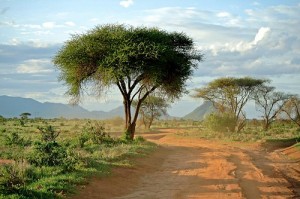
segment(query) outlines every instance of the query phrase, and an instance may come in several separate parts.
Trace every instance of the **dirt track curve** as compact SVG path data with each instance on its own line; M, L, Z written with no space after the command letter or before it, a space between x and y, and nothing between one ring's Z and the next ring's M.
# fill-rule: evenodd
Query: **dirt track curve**
M256 199L261 198L300 198L300 166L299 162L292 161L282 156L278 153L268 153L257 145L245 145L235 146L218 142L200 139L182 138L171 136L175 130L167 129L159 133L144 135L147 139L160 145L160 148L149 157L137 159L136 165L132 168L115 168L112 176L101 179L93 179L74 199L100 198L107 199L156 199L207 198L229 199L238 198Z

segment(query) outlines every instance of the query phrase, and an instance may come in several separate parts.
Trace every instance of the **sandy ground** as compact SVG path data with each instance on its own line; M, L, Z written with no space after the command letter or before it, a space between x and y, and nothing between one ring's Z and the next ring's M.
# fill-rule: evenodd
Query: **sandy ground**
M240 198L254 199L263 198L300 198L300 164L299 159L292 159L285 155L283 151L268 152L262 148L257 144L234 144L230 143L226 144L219 142L201 139L183 138L172 136L174 130L170 129L166 129L160 133L146 134L145 137L149 140L159 144L159 149L147 158L138 158L134 167L130 168L114 168L112 176L99 179L92 179L90 183L80 190L78 194L73 199L101 198L106 199L148 199L173 198L177 199L186 198L231 198L229 199Z

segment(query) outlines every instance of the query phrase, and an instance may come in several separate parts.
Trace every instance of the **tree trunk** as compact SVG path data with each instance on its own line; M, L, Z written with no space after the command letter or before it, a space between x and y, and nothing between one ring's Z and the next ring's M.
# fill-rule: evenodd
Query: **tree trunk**
M265 130L263 131L267 131L268 130L270 126L270 122L267 120L265 120L263 129Z
M236 133L240 133L243 128L244 128L246 124L246 120L242 120L240 121L238 120L236 124L236 128L235 131Z
M135 131L136 123L134 122L130 124L129 124L125 132L126 140L128 140L132 141L134 139Z
M150 128L153 122L153 117L151 117L150 119L149 117L149 121L148 124L147 129L151 129Z
M131 140L131 142L134 138L136 125L137 118L141 103L141 101L138 102L135 112L134 116L132 119L131 110L131 103L129 100L126 102L124 102L126 118L125 135L126 140Z

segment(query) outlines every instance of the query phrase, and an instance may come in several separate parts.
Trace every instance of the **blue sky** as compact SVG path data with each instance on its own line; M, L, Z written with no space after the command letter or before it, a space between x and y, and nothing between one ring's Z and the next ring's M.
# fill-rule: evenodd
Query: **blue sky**
M201 63L191 79L187 83L189 90L200 87L213 79L223 76L232 76L236 77L247 76L270 79L277 90L300 95L300 2L296 0L241 1L237 0L218 1L214 0L175 0L171 1L163 0L113 0L109 1L95 0L62 0L58 1L44 0L0 0L0 95L30 97L42 102L48 101L53 102L68 103L68 97L63 94L66 90L62 82L58 82L57 78L59 73L52 64L51 59L66 40L70 39L70 35L83 33L97 25L112 23L122 23L137 26L153 26L170 31L184 32L195 40L198 49L205 53L205 61ZM116 89L112 89L101 99L96 99L91 96L85 96L80 105L90 110L109 110L121 105L123 100ZM192 99L189 95L185 95L172 106L168 113L175 116L183 116L201 104L201 100ZM249 113L254 112L254 107L248 106Z

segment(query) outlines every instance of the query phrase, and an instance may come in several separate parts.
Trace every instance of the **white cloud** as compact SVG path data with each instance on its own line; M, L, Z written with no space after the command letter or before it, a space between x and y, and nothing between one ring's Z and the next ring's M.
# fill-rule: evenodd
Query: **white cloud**
M9 42L9 44L14 45L12 46L16 46L22 43L21 42L20 40L16 38L12 38Z
M48 29L53 29L56 25L56 23L54 22L44 22L43 24L42 22L42 27Z
M134 1L133 3L133 0L122 0L124 1L120 1L120 5L123 7L127 8L132 5L133 5Z
M219 12L218 14L217 12L217 17L230 17L231 16L230 13L226 12Z
M71 27L76 25L74 22L70 21L66 22L65 21L65 25L70 26L71 26Z
M16 72L22 74L34 74L49 73L54 71L48 67L51 62L47 59L30 59L25 61L17 67Z
M264 39L265 36L266 38L267 33L270 32L271 29L268 27L261 27L256 35L254 40L253 43L254 44L256 44L263 39Z

